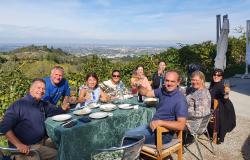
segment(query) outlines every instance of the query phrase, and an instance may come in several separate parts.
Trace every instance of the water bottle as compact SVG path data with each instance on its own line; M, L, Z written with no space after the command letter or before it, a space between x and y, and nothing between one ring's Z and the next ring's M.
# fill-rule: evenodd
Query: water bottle
M143 99L141 94L139 92L138 94L138 102L143 102Z
M163 84L163 76L161 74L160 79L160 83L159 88L162 88Z

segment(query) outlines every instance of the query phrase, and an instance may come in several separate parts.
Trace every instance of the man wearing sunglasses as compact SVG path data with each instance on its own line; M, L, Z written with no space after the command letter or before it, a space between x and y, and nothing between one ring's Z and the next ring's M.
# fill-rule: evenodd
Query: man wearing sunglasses
M125 87L123 82L121 80L121 74L119 70L114 70L112 71L112 75L111 79L107 80L100 84L100 86L104 92L108 94L111 98L114 97L112 98L117 98L118 94L119 96L119 91L122 90L124 91Z

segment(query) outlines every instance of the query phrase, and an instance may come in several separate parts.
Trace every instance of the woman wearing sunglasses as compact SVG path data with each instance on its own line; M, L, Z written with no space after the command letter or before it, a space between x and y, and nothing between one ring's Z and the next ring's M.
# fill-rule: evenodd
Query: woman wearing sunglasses
M213 73L213 75L211 83L209 89L212 99L212 109L216 109L214 111L214 115L216 124L212 126L209 125L208 128L211 134L214 131L218 132L217 137L217 144L224 142L224 140L226 133L232 131L233 129L236 125L236 119L234 107L232 103L229 98L229 94L230 90L229 86L225 85L224 86L223 77L223 70L219 69L215 69ZM217 99L218 101L219 106L217 108L213 108L214 104L213 105L214 99Z
M212 99L212 103L214 99L223 100L224 98L227 99L229 98L228 94L230 91L229 85L225 87L223 83L223 71L220 69L215 69L213 73L213 75L211 83L209 89Z
M125 90L125 86L123 82L121 80L121 74L119 70L113 70L112 72L111 79L108 80L101 83L100 86L103 90L110 98L111 96L111 99L118 98L118 97L120 93L119 93L120 91L124 92Z

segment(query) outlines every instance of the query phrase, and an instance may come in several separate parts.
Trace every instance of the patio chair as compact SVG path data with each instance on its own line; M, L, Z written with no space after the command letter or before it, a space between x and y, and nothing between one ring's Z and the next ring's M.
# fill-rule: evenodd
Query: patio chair
M208 150L214 154L214 148L212 144L212 139L211 141L210 136L207 129L208 124L212 115L213 114L208 114L210 115L207 115L203 117L196 117L192 119L197 120L201 120L200 126L199 127L197 131L190 131L190 133L194 138L195 143L198 151L199 153L200 158L203 160L203 157L200 149L199 144L200 143L204 145L204 144L199 141L201 135L206 134L207 137L211 147L211 150ZM187 150L191 152L191 151L187 149ZM199 158L196 156L195 154L196 158ZM187 148L187 146L184 147ZM208 149L207 146L206 148ZM194 155L193 152L192 154Z
M178 160L182 160L182 131L176 131L177 135L177 138L173 138L170 143L164 144L162 142L162 133L170 132L169 131L169 130L163 127L157 127L156 134L157 138L156 143L156 145L147 144L143 145L142 149L141 154L157 160L161 160L169 156L173 153L177 152L178 156Z
M145 136L143 135L140 136L132 137L127 136L122 138L122 142L120 147L113 147L106 149L97 149L96 152L92 153L91 158L93 160L134 160L139 158L141 149L143 145L145 140ZM133 144L123 145L126 139L133 140Z
M0 146L0 158L6 157L4 158L8 159L12 159L10 158L14 159L14 156L17 155L21 155L24 153L21 153L18 149L14 148ZM37 160L40 160L40 157L38 151L34 149L31 149L28 155L29 156L35 156L36 154ZM6 136L4 134L0 132L0 137ZM1 139L3 139L2 137Z

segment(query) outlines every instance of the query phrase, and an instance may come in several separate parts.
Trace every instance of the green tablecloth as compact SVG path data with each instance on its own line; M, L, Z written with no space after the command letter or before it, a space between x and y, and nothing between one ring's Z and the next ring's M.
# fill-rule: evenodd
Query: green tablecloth
M147 108L140 105L138 109L124 110L119 109L119 108L112 112L113 116L102 119L94 120L88 123L83 123L77 120L77 125L71 128L63 128L60 122L56 122L49 118L45 122L48 135L52 138L53 142L58 146L58 159L63 160L89 160L92 152L99 148L108 148L114 146L119 146L122 138L125 132L130 129L149 123L155 111L155 108ZM134 105L136 101L132 99L132 100L126 102L134 103ZM78 118L83 117L73 115L73 118ZM94 112L99 111L99 109L95 109Z

